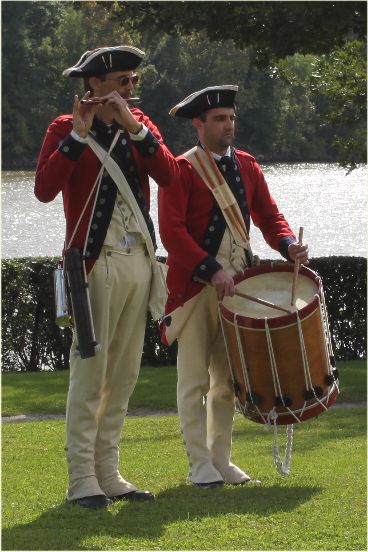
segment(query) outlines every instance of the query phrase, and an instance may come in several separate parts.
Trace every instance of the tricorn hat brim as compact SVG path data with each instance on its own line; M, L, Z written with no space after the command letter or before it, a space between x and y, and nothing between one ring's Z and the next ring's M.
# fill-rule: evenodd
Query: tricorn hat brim
M169 111L169 115L192 119L211 109L221 107L235 107L235 97L238 90L238 85L222 85L220 86L212 86L193 93L188 96Z
M144 57L145 53L137 48L129 46L117 46L115 47L110 47L98 48L94 50L85 52L74 66L70 67L63 71L63 76L87 78L91 76L95 76L117 71L126 71L136 69Z

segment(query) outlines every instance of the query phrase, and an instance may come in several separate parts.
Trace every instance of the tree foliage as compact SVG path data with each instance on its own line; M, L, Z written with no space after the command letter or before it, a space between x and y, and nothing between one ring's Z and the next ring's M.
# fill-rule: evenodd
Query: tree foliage
M366 34L366 2L342 1L335 2L315 1L246 1L234 2L230 1L204 2L191 1L177 2L146 2L126 1L118 3L120 11L114 13L136 27L144 30L153 29L173 35L189 35L194 32L205 33L212 42L231 39L240 50L252 46L256 52L256 61L263 66L273 60L299 53L306 54L310 53L319 54L327 53L334 47L342 44L348 37L363 38Z
M339 48L334 50L329 54L316 59L314 64L315 68L311 77L312 87L319 97L326 99L320 109L321 115L324 125L328 125L336 131L331 145L336 149L341 164L351 170L355 168L358 163L366 163L366 151L367 145L366 134L366 80L367 70L365 45L359 41L349 41Z
M4 1L2 5L2 156L4 168L33 168L48 124L57 115L70 112L74 94L83 92L82 80L62 77L62 71L77 61L84 50L106 45L133 44L146 51L146 57L139 69L142 77L139 91L144 111L157 123L170 149L177 154L192 146L195 136L190 122L169 118L168 110L192 91L216 84L239 84L236 145L256 155L261 161L332 161L340 158L349 168L363 159L362 153L365 148L364 121L365 54L363 40L343 42L343 36L350 32L361 35L361 2L338 2L338 12L333 11L330 2L111 2ZM330 15L329 21L323 23L324 33L312 30L305 40L291 29L294 20L310 29L317 13L325 18ZM260 64L260 60L280 55L283 42L287 52L294 52L300 42L300 49L319 53L295 53L266 66ZM326 36L331 44L338 44L331 53L321 53L327 47ZM313 17L305 12L313 4ZM331 148L332 142L337 149L339 158ZM258 33L263 24L267 30Z
M3 162L6 167L16 167L27 168L34 167L46 128L52 119L61 113L70 113L74 93L83 91L82 82L62 77L62 71L76 62L85 50L109 43L131 42L134 33L127 34L118 22L112 23L109 14L104 9L100 2L84 2L83 10L76 10L73 2L45 1L30 2L26 1L14 2L5 1L1 3L2 15L2 90L3 94L2 125L3 134L2 147Z
M265 124L276 136L272 148L287 157L291 152L294 159L301 156L318 158L318 153L326 156L329 148L334 148L339 163L350 170L366 160L366 2L287 2L283 1L253 2L133 2L127 1L119 4L120 13L115 10L115 16L123 17L136 27L164 32L170 35L201 36L202 44L208 39L211 49L231 39L240 52L252 51L252 66L264 70L264 87L254 87L263 101L258 104L256 126L248 119L248 141L263 145L263 153L268 157L270 142L259 140L259 135L265 136L262 129ZM278 97L275 89L268 84L266 75L271 65L275 68L275 78L288 73L290 78L283 80L291 86L279 87ZM278 100L279 118L268 102L273 96L274 102ZM316 113L321 117L320 132L315 136ZM298 75L302 67L310 74ZM315 70L312 79L311 70L314 64ZM319 56L312 60L311 53ZM207 67L212 67L209 59Z

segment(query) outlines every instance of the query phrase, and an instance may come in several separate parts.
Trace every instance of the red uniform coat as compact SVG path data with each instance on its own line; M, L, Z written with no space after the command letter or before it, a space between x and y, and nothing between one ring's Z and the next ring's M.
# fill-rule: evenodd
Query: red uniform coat
M59 149L59 145L70 133L72 129L72 115L62 115L55 119L48 128L38 161L35 178L35 195L42 202L52 201L58 193L62 191L66 224L66 244L68 244L75 227L100 169L100 162L90 148L71 139L71 145L80 150L77 154L68 156ZM141 110L133 107L132 112L138 121L144 123L160 144L153 154L145 157L140 154L135 142L131 140L131 150L137 167L140 185L148 207L150 202L149 175L161 186L168 186L172 180L177 178L178 174L177 163L164 144L159 130ZM82 219L71 245L83 250L92 213L96 192L94 192ZM91 259L86 261L87 273L91 270L95 260Z
M185 157L179 155L177 159L180 169L180 178L174 187L159 189L159 211L160 231L162 242L168 253L167 263L169 267L167 281L169 296L166 308L166 316L194 296L202 289L203 285L195 282L192 278L196 268L208 257L208 253L201 244L210 220L211 213L215 203L214 197L193 167ZM262 171L255 159L248 153L235 149L235 153L242 176L249 212L253 222L261 231L265 240L271 247L286 256L289 243L296 241L295 237L283 215L279 212L276 204L270 193Z

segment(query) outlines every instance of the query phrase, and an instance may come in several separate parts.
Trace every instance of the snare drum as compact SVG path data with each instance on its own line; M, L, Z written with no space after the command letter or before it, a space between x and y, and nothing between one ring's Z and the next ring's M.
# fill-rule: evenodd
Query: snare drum
M235 277L236 290L290 310L289 314L238 296L227 297L219 304L220 318L238 405L244 416L256 422L268 424L272 420L279 424L294 424L316 416L329 408L338 395L338 375L335 365L328 325L327 313L321 279L315 272L303 266L300 269L297 282L295 306L291 306L291 292L294 268L289 263L256 266Z

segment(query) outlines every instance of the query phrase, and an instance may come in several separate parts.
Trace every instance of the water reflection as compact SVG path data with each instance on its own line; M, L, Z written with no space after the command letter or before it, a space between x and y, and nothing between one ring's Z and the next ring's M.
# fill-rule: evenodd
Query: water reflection
M263 167L269 187L278 204L280 210L285 215L296 235L300 226L304 226L304 235L310 246L311 256L340 255L367 256L367 227L366 220L367 204L366 181L367 171L365 166L360 167L347 176L345 170L333 164L317 164L301 163L267 165ZM33 192L34 182L34 172L2 172L2 257L45 256L59 255L63 246L65 227L62 199L60 193L52 203L43 204L36 199ZM268 247L258 229L252 226L251 237L253 251L263 258L278 259L280 255ZM152 181L152 198L151 213L157 230L157 186ZM165 251L158 236L158 255L166 255Z

